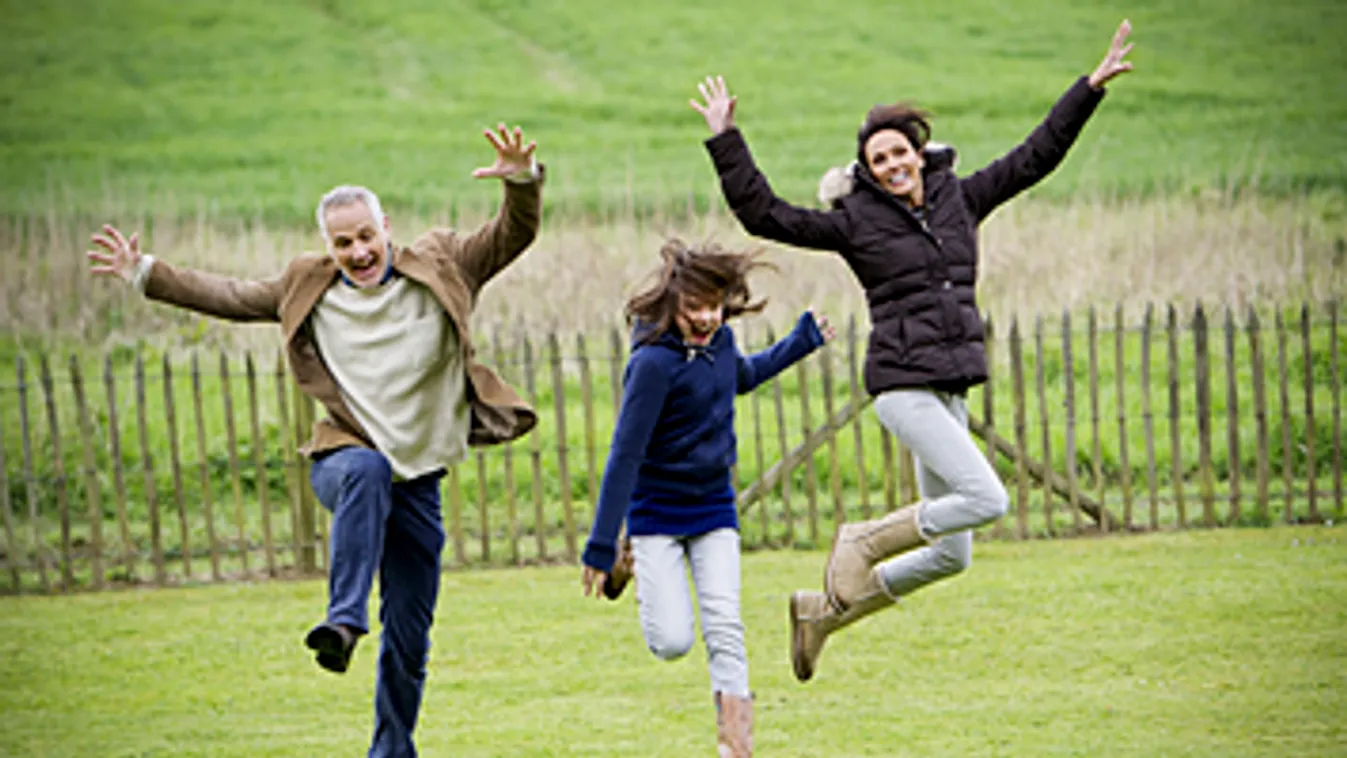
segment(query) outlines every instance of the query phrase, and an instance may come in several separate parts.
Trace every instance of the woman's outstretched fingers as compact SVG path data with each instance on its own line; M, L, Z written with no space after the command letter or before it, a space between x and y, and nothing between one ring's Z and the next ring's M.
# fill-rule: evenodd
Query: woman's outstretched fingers
M1120 24L1114 35L1113 44L1114 49L1120 49L1130 33L1131 28L1129 19L1124 19Z
M1123 59L1132 49L1133 45L1127 41L1131 28L1130 21L1124 19L1116 31L1111 41L1109 49L1105 56L1088 80L1091 87L1099 89L1120 74L1132 70L1134 64Z
M697 84L698 91L701 96L701 102L693 100L695 108L704 115L707 115L713 106L714 102L714 98L710 88L710 77L706 80ZM705 106L701 105L704 101Z
M1131 29L1130 22L1125 19L1120 25L1116 32L1110 48L1110 57L1114 65L1119 71L1131 69L1132 64L1122 60L1132 50L1133 44L1127 41Z
M708 76L696 86L703 102L694 99L690 100L691 107L702 115L713 134L720 134L733 126L733 114L735 99L728 94L728 89L722 76Z

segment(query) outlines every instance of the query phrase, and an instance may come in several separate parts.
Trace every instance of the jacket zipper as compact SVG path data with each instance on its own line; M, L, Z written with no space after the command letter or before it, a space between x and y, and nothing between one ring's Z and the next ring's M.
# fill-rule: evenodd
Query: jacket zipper
M878 193L881 197L918 226L921 231L935 245L937 261L946 269L943 278L932 271L932 284L939 282L940 289L947 291L952 290L952 281L948 273L948 264L943 255L943 245L933 232L925 218L920 218L908 207L891 194L887 192L864 172L858 172L862 181L873 191ZM951 323L948 313L942 304L941 311L947 335L953 334L955 325ZM963 366L951 359L961 378L965 380L969 378ZM927 216L935 211L934 203L927 202Z

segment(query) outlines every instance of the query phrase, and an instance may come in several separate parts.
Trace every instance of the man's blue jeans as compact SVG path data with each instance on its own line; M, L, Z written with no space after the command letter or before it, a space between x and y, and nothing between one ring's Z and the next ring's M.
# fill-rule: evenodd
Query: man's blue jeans
M378 451L361 447L345 447L317 458L311 467L311 484L321 504L332 513L328 623L345 625L363 634L369 631L367 608L375 569L379 569L382 631L375 698L375 727L369 758L403 758L417 755L412 738L422 696L430 643L429 634L439 589L441 553L445 540L441 514L439 484L443 472L395 483L389 461Z

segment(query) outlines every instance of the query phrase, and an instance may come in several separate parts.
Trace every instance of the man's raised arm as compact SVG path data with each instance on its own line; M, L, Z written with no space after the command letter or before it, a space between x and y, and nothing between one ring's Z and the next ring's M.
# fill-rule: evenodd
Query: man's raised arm
M107 251L89 251L88 256L92 263L91 274L118 277L149 298L217 317L237 321L279 321L279 309L283 286L280 278L260 281L232 278L172 266L140 251L138 234L132 234L129 239L113 226L105 224L102 234L93 235L93 242Z
M474 178L499 178L504 180L505 196L501 208L493 219L467 237L442 238L475 293L523 252L535 240L541 219L541 187L544 173L533 156L537 145L531 141L524 146L521 128L510 130L500 123L495 132L485 129L485 134L498 154L493 166L476 169L473 173Z

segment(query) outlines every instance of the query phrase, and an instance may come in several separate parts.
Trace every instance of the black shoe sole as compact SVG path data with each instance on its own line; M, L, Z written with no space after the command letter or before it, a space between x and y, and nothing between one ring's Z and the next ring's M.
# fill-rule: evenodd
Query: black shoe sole
M610 574L606 579L602 587L602 591L605 597L610 600L616 600L621 596L630 580L630 577L620 582L615 581Z
M317 653L316 661L322 668L339 674L347 671L354 646L353 642L348 648L341 633L336 629L330 626L323 625L315 628L308 633L305 640L305 644Z

